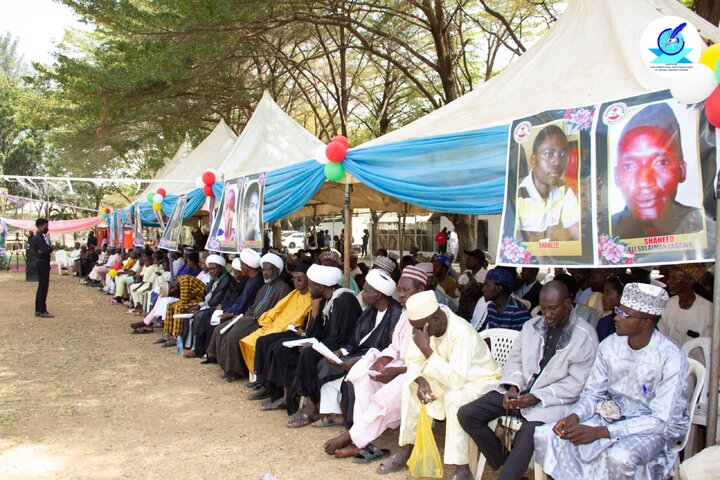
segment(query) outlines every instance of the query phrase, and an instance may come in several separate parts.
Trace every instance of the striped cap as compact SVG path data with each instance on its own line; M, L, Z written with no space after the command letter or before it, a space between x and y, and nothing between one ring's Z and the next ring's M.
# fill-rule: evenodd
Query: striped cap
M404 278L408 278L416 281L420 283L424 286L427 286L428 277L426 273L422 270L413 266L409 265L403 269L400 279Z
M396 264L386 256L381 256L379 255L374 258L373 262L373 266L376 266L382 269L391 274L396 268Z

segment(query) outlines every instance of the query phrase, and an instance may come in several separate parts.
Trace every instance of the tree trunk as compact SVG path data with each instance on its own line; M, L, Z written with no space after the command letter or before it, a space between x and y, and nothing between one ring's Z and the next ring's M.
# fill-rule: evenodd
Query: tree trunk
M694 3L693 8L696 13L704 18L717 27L720 21L720 0L696 0Z
M472 215L448 214L447 217L453 224L456 233L458 237L458 258L454 260L460 263L463 270L465 267L465 259L464 250L472 250L478 247L477 246L476 223Z

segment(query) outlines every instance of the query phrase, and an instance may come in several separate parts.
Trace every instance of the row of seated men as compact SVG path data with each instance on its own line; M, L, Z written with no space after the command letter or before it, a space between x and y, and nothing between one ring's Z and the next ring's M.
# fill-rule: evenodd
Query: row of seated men
M481 267L459 275L455 290L441 285L444 259L399 266L389 257L377 256L369 272L350 280L354 288L345 289L340 256L331 250L312 256L288 257L246 249L230 263L221 255L193 252L185 256L184 266L155 301L145 320L131 324L135 333L152 332L154 325L164 325L159 345L176 347L180 341L185 357L202 359L202 364L219 366L228 382L249 378L250 399L259 401L260 411L283 409L291 416L287 427L300 428L313 424L344 426L344 431L323 444L325 453L365 464L386 458L377 468L379 475L403 469L413 450L421 403L431 418L446 421L443 463L455 466L454 479L472 478L469 468L470 442L474 442L503 480L523 477L533 456L554 479L601 478L666 478L677 457L670 448L685 435L690 423L686 410L688 361L671 335L679 331L689 337L706 333L698 318L686 319L682 312L705 305L693 286L706 274L704 265L679 265L669 270L666 289L645 278L635 283L626 272L603 272L602 291L592 286L578 288L576 276L558 272L538 290L538 311L531 316L522 293L535 287L526 278L536 272L523 270L518 280L514 269ZM118 276L107 278L108 260L94 274L105 287L114 282L113 301L127 296L133 286L152 283L162 259L130 252ZM501 327L521 331L503 368L499 368L477 331ZM488 423L508 413L523 423L507 453ZM459 285L479 289L482 294L466 319L455 313L463 302ZM399 449L394 456L372 443L389 428L400 428ZM328 359L312 344L319 341L339 358L339 363ZM596 292L605 315L587 300ZM123 276L141 277L124 286ZM130 274L138 262L145 266ZM154 264L156 273L144 276ZM587 298L577 296L590 288ZM307 400L300 410L299 398Z

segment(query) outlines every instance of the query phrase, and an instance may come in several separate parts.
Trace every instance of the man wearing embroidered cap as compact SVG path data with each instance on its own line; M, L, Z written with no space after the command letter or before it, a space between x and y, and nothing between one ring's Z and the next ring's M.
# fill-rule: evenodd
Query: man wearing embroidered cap
M667 292L654 285L631 283L625 286L619 306L615 309L616 334L608 337L601 344L589 378L579 400L571 409L571 413L553 426L548 423L535 431L535 458L555 480L586 478L629 479L648 480L669 477L677 456L671 448L684 438L690 423L686 408L689 393L686 384L688 361L682 351L655 328L668 302Z
M335 267L343 271L343 267L340 256L337 252L330 250L325 250L318 255L318 259L323 266ZM360 293L360 290L355 280L351 276L349 284L349 289L353 291L356 295ZM344 273L339 284L344 285L345 277L344 279Z
M372 348L353 366L347 376L347 381L343 383L343 396L352 399L345 410L345 424L348 430L325 443L325 453L333 454L338 458L355 457L359 460L367 462L386 457L389 451L381 449L371 443L389 428L398 428L400 421L400 404L406 369L403 357L406 336L412 331L404 305L407 299L416 293L424 291L427 283L427 276L423 271L411 266L406 266L396 288L396 296L403 310L392 334L392 342L383 350Z
M216 363L218 354L221 348L221 343L224 337L219 332L225 328L234 317L244 313L253 303L258 292L264 284L263 276L260 271L261 257L259 253L249 248L246 248L241 251L239 259L237 257L233 262L233 268L235 265L235 260L239 260L242 274L246 280L235 302L229 308L225 309L220 318L221 322L212 334L207 351L207 359L202 363Z
M379 473L385 473L403 468L412 451L416 435L420 404L425 403L429 417L439 420L446 420L446 433L444 453L444 463L457 466L453 480L469 480L473 478L469 468L469 452L470 438L461 428L457 418L457 411L463 405L477 398L499 378L499 370L488 348L468 322L454 314L446 307L438 304L433 292L428 291L414 294L405 304L412 329L412 339L406 351L407 378L402 395L399 443L402 448L389 462L380 466Z
M680 347L688 341L694 338L711 336L713 315L713 303L694 293L694 285L702 278L706 271L706 264L698 263L684 264L671 267L667 282L668 291L672 295L663 313L658 326L660 332Z
M317 382L320 387L320 402L319 406L320 420L326 425L343 423L343 412L347 416L352 416L352 408L354 404L354 394L346 389L343 394L347 409L341 409L341 388L345 375L371 348L384 349L390 344L394 328L399 320L402 309L401 305L392 298L396 289L395 283L387 273L379 269L373 269L368 272L362 294L364 303L368 306L358 319L349 341L333 352L344 361L339 365L326 360L320 360L317 364Z
M273 253L268 253L259 258L262 271L262 278L264 283L257 292L250 306L242 313L242 317L228 330L222 335L218 330L218 335L222 337L216 346L218 350L213 352L216 356L217 362L224 372L224 378L230 382L246 377L249 373L242 356L239 341L259 328L258 318L273 307L290 292L290 287L279 277L285 265L281 258Z

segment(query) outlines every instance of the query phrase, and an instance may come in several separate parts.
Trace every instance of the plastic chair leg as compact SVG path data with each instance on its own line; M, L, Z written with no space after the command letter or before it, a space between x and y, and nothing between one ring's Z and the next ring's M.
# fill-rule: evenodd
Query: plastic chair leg
M535 461L535 457L533 454L533 458L532 460L533 464L534 476L534 480L547 480L547 476L544 472L541 465L536 462Z

